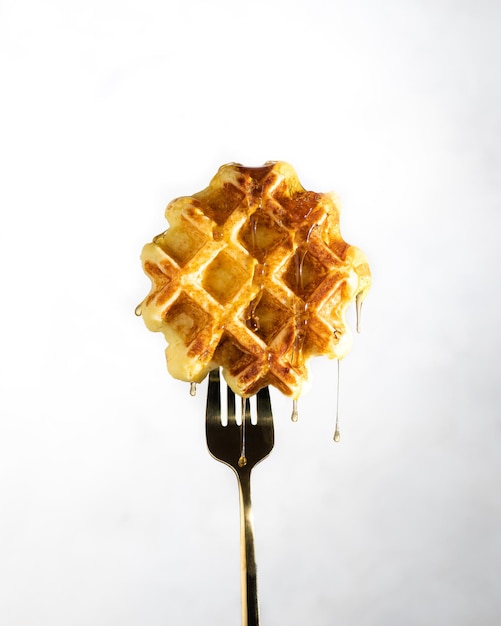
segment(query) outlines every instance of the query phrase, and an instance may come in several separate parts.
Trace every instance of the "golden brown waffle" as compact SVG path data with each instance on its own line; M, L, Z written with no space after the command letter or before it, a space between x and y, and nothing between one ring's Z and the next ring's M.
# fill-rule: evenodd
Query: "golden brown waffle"
M190 382L200 382L211 369L221 365L227 383L240 396L250 396L266 385L273 385L285 394L297 398L307 377L307 361L311 356L321 355L341 359L351 347L351 335L345 323L347 306L356 299L361 302L370 287L370 273L365 254L342 240L339 227L339 210L334 195L304 191L292 166L282 162L270 162L255 168L232 164L221 167L206 189L189 197L178 198L168 205L165 214L170 227L143 248L142 265L152 282L151 291L140 307L144 320L150 330L163 332L168 343L166 353L169 372L176 378Z

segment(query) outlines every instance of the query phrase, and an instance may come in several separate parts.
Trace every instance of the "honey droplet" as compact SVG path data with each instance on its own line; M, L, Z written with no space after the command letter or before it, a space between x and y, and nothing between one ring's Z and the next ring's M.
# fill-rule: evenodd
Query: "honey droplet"
M293 408L292 412L291 417L292 422L297 422L299 417L298 409L298 405L297 400L293 400Z
M142 314L142 303L143 305L142 301L141 303L137 305L134 312L136 316L140 317Z
M215 241L219 241L223 240L224 236L224 231L223 227L218 226L214 226L213 231L213 238Z
M259 317L256 313L257 308L261 300L263 293L261 289L254 300L249 304L246 320L246 324L248 328L254 332L257 332L260 328L260 324Z
M248 318L247 317L246 323L247 327L254 332L256 332L260 329L259 318L256 316L252 316Z
M196 387L196 383L195 382L191 382L190 385L190 396L194 397L195 396L196 396L197 391Z
M240 467L244 467L247 463L247 459L246 457L242 455L239 459L238 462L238 466Z
M254 280L261 288L263 285L263 281L265 274L266 268L266 264L257 263L254 269Z
M340 441L340 432L336 426L336 428L333 439L336 443Z

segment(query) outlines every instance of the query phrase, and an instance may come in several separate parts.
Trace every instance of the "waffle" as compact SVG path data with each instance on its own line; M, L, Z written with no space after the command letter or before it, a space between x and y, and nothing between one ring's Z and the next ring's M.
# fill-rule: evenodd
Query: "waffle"
M261 167L245 167L239 164L229 164L221 167L206 189L191 196L174 199L164 213L170 227L144 246L141 257L145 273L151 280L151 290L140 307L147 329L162 332L167 340L166 359L170 374L180 380L195 383L201 382L210 370L220 366L227 383L239 396L249 397L268 384L296 400L308 375L308 359L319 355L340 359L349 351L352 339L345 320L346 308L355 300L360 305L370 286L370 272L365 255L357 248L344 242L340 234L338 202L333 194L308 192L301 185L293 168L284 162L269 162Z

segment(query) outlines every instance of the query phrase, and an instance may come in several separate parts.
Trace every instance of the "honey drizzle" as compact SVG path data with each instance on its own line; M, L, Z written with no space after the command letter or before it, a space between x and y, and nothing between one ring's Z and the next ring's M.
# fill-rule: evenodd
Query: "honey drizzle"
M256 296L249 305L246 320L247 327L254 332L258 331L260 327L259 317L255 312L261 300L264 289L264 278L266 262L262 263L257 262L255 266L254 271L253 282L257 284L258 290ZM261 186L257 209L252 214L249 219L251 226L252 255L256 258L257 250L257 214L263 210L262 203L262 188Z
M190 396L194 397L195 396L196 396L197 391L196 384L195 382L191 382L190 385Z
M297 290L301 295L301 306L298 306L297 298L294 298L293 304L294 318L294 339L292 353L292 363L295 367L303 364L302 352L306 335L308 320L308 303L304 301L304 278L303 273L304 261L308 250L308 246L312 232L317 226L317 224L313 224L308 231L301 253L299 245L294 256L295 262L295 277Z

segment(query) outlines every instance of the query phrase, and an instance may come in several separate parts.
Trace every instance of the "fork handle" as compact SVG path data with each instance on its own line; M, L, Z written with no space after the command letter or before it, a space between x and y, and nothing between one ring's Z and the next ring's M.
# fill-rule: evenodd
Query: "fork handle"
M240 518L241 576L242 612L242 626L259 626L259 612L257 588L256 560L255 555L253 522L251 501L250 478L250 470L245 470L238 473L240 501Z

